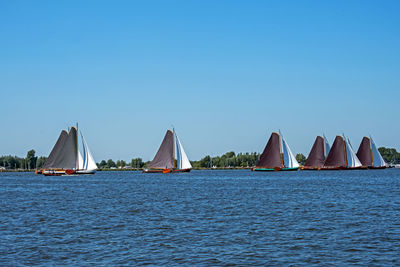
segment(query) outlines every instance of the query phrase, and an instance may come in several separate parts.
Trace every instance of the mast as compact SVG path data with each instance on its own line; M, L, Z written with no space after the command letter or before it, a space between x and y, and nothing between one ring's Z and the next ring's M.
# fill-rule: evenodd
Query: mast
M370 141L369 139L370 143L369 141L370 148L371 158L371 162L372 164L370 165L375 166L374 161L373 153L372 148L372 138L370 134Z
M345 166L348 167L347 151L346 148L346 140L344 136L344 135L343 133L344 144L344 148L343 146L344 150L345 162Z
M283 150L282 145L282 137L280 129L279 132L279 139L280 151L281 167L284 167Z
M76 136L76 147L77 151L76 170L80 169L79 168L79 154L78 139L78 121L76 124L77 135Z
M173 169L175 169L176 168L175 163L175 152L176 138L177 138L176 133L174 128L173 126L173 130L174 136L172 145L173 157Z

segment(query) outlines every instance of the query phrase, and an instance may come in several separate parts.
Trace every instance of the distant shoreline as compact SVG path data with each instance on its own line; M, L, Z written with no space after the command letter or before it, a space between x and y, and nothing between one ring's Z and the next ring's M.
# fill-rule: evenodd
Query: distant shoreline
M225 168L221 167L222 168L194 168L191 170L249 170L252 168L250 167L229 167ZM143 169L144 168L139 168L119 169L112 169L106 168L108 169L99 169L95 171L99 172L108 171L115 172L134 171L142 171ZM0 170L0 173L25 173L23 172L29 173L27 172L33 173L36 171L34 170ZM386 169L396 168L400 168L399 167L391 166Z
M194 168L191 170L249 170L252 168L250 167L228 167L224 168L223 167L219 168ZM136 168L118 169L102 168L104 169L100 169L96 170L97 172L108 171L141 171L144 169L142 168ZM34 174L35 170L18 170L10 169L6 169L4 170L0 170L0 173L4 172L5 173L14 173L33 172Z

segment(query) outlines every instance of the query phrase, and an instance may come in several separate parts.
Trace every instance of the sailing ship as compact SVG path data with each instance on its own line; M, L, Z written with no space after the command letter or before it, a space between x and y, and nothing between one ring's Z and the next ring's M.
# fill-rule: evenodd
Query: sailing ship
M279 130L279 133L273 132L270 137L266 146L258 162L255 167L251 168L252 171L293 171L298 170L300 166L293 154L290 148Z
M348 138L344 136L336 136L336 137L324 165L320 170L340 170L359 169L363 168L361 163L354 151L352 147Z
M175 131L167 130L163 140L154 158L147 168L143 169L143 173L160 173L183 172L190 172L192 166ZM176 148L176 167L175 164L175 146Z
M386 168L386 163L377 148L372 138L373 137L363 137L362 141L357 152L357 156L362 164L364 166L370 169L382 169Z
M60 135L48 158L41 169L36 171L37 174L42 174L46 176L76 175L81 174L94 174L97 168L95 161L83 136L82 131L81 133L83 156L79 150L78 143L78 132L77 127L71 127L70 131L62 130Z
M326 135L322 136L317 136L312 148L306 161L305 164L302 168L302 170L317 170L321 169L324 165L328 155L330 151L330 146L325 136Z

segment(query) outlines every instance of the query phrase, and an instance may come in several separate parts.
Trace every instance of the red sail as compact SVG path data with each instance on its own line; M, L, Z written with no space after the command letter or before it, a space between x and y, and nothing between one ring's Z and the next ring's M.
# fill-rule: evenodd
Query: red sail
M256 166L262 168L271 168L282 167L280 151L280 139L279 134L275 133L272 133L270 138Z
M363 166L372 166L373 164L372 159L371 142L370 138L366 137L363 137L362 141L357 152L357 156Z
M328 156L324 165L326 167L346 167L346 163L345 148L345 142L343 137L341 136L336 136L336 137L333 144Z
M317 136L313 146L307 159L304 166L307 167L320 167L324 166L325 161L324 146L324 138L320 136Z

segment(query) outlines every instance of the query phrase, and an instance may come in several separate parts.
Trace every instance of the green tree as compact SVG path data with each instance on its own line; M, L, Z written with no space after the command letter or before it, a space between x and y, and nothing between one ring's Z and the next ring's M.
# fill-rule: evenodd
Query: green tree
M111 159L110 158L107 162L107 167L109 168L116 167L116 163Z
M299 164L304 165L306 161L306 157L301 153L300 153L296 155L296 160L297 160Z
M123 160L117 160L116 167L118 168L122 168L126 166L126 162Z
M104 160L101 161L101 162L97 164L99 168L102 168L100 169L105 168L107 167L107 162Z
M37 157L35 157L35 150L32 149L27 152L27 155L25 161L26 159L26 168L30 169L34 169L36 167L36 163Z
M47 159L47 157L44 157L42 156L37 158L36 167L38 169L42 168L42 167L46 161Z
M130 166L133 168L142 168L144 167L144 163L142 159L140 158L135 158L131 160Z
M0 166L4 167L7 169L17 169L23 167L25 163L25 159L14 156L8 155L10 156L4 156L0 157Z
M201 159L199 163L199 167L207 168L208 167L212 167L211 164L211 157L208 155L206 156L202 159Z
M396 149L392 148L379 147L381 148L378 149L380 153L386 162L391 163L397 164L400 163L400 153L397 152Z

